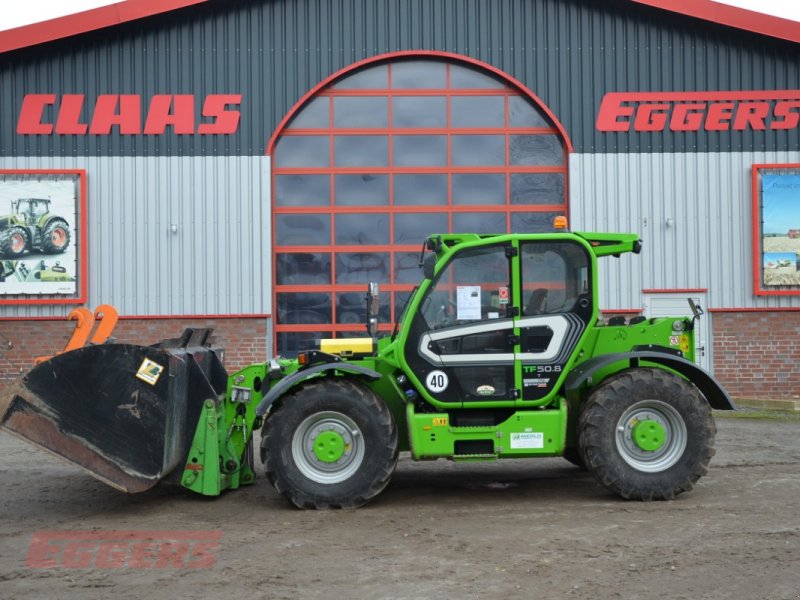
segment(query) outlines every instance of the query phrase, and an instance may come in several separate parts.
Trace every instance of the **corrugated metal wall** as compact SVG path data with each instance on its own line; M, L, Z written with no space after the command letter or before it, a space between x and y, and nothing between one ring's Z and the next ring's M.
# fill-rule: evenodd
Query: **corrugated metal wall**
M631 154L574 154L570 161L571 226L575 230L628 231L639 233L644 241L643 254L604 259L601 280L602 308L615 309L642 308L642 289L707 288L710 308L771 308L800 306L798 297L755 297L753 287L752 194L751 165L767 163L800 163L800 151L788 152Z
M622 0L255 0L235 2L214 2L0 56L0 154L8 156L39 155L262 155L269 137L288 110L316 83L364 58L403 50L435 50L461 54L483 61L515 77L539 95L565 125L578 152L743 151L798 148L800 137L797 127L786 131L603 133L595 130L595 120L602 96L611 91L747 90L800 89L800 58L796 44L725 27ZM98 94L141 94L145 110L152 94L194 94L198 115L206 94L243 94L240 132L230 136L15 136L16 116L25 93L83 93L91 107ZM45 117L54 121L51 108ZM84 106L83 119L91 112Z
M101 303L114 304L123 315L178 315L271 314L271 239L269 158L265 157L55 157L51 158L0 158L0 168L27 169L86 169L88 193L89 296L88 305L93 308ZM3 317L54 316L67 315L71 306L3 306ZM171 224L177 225L177 233L170 232Z

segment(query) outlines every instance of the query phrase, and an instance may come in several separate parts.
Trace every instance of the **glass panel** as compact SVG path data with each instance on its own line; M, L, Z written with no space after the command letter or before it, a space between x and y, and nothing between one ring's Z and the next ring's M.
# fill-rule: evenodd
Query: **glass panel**
M326 175L297 175L275 175L276 189L276 206L317 206L330 204L330 177Z
M341 253L336 253L336 273L335 280L337 284L355 283L364 284L364 290L369 282L388 283L390 278L390 265L388 253L372 253L368 252L356 253Z
M395 283L410 283L414 284L419 283L422 278L422 270L418 267L419 256L419 252L396 252L394 256L394 279Z
M505 126L505 109L503 96L477 96L473 97L451 97L451 127L492 127L499 128Z
M521 252L523 299L523 315L532 315L571 311L579 295L589 293L588 274L589 261L585 251L575 243L554 242L523 243Z
M388 166L388 138L384 136L337 136L334 138L335 166L341 167Z
M452 158L454 166L501 166L505 164L505 156L506 144L504 135L452 135Z
M336 322L340 324L362 324L366 325L366 313L365 292L346 292L336 294ZM378 318L378 323L386 323L390 322L390 296L392 295L387 292L382 292L380 298L380 306ZM367 337L366 330L358 332L358 337ZM336 337L345 337L342 332L338 332Z
M370 213L366 214L338 214L335 221L336 229L335 238L338 245L378 245L389 244L389 222L387 213Z
M453 174L453 204L483 204L502 205L506 203L506 178L504 174Z
M405 305L411 295L412 291L399 291L394 293L394 300L395 320L399 316Z
M399 174L394 176L394 205L446 205L448 192L446 175L428 174Z
M333 85L334 89L384 89L388 88L388 65L379 65L377 66L371 66L347 76Z
M494 246L487 248L462 251L447 265L422 303L421 314L430 327L443 327L463 322L502 318L506 317L505 310L510 304L500 304L500 292L505 287L507 293L510 286L509 259L505 256L505 246Z
M488 89L499 89L504 87L504 83L500 80L475 69L455 64L450 64L450 70L451 88Z
M332 322L331 305L331 293L276 293L278 322L282 324L328 324Z
M506 215L504 211L501 213L453 213L453 231L463 233L506 233Z
M392 104L392 111L393 127L398 128L410 128L414 127L425 128L446 128L446 99L442 97L425 96L421 97L411 96L393 97Z
M322 214L275 214L276 232L275 244L279 246L291 245L306 246L329 245L331 241L330 215Z
M388 128L388 97L334 97L334 128Z
M510 127L550 127L550 124L539 110L528 98L520 96L511 96L509 99L509 121Z
M556 216L564 214L560 212L529 212L527 213L512 213L511 218L511 231L514 233L532 233L551 232L555 230L553 226L553 221Z
M564 152L559 138L555 135L511 135L509 144L510 160L510 165L528 165L543 166L562 165L564 161Z
M287 358L293 358L297 356L298 352L306 350L312 350L318 347L317 340L332 337L332 332L328 331L326 332L319 331L315 332L281 332L277 334L278 355Z
M419 245L429 235L435 233L448 233L448 219L447 214L441 213L409 213L407 214L396 214L394 217L394 242L397 244L408 244Z
M325 136L285 136L279 138L274 154L274 166L278 168L291 167L330 167L330 153L329 138Z
M393 140L393 166L447 166L447 136L417 135L394 135Z
M292 129L303 128L328 128L330 123L329 118L329 106L330 102L328 97L316 97L302 107L289 124L288 128Z
M511 199L511 204L561 204L565 203L564 175L560 173L524 173L510 175Z
M322 285L331 283L331 253L278 253L276 257L276 284L281 285Z
M389 175L362 174L335 175L335 204L341 206L369 205L374 206L383 206L389 204Z
M446 87L446 63L437 61L424 61L399 61L392 64L392 87L396 89L442 89Z

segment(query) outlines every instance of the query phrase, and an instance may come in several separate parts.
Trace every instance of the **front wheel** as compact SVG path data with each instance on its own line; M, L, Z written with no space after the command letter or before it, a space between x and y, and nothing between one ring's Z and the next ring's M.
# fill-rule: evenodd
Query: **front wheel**
M709 405L692 384L677 375L656 368L638 368L625 371L606 380L594 390L581 413L578 424L579 446L588 469L604 486L626 499L651 500L667 500L691 489L699 478L706 473L713 454L716 429Z
M56 254L65 252L70 242L70 230L66 221L59 219L55 219L48 224L44 229L42 233L42 250L47 254Z
M398 455L398 438L396 424L386 404L370 389L356 382L342 378L319 380L302 385L284 398L267 420L262 431L262 452L267 476L276 489L298 508L355 508L368 502L386 487L396 466Z
M12 258L20 257L25 251L28 245L28 232L22 227L16 226L7 229L0 234L0 254Z

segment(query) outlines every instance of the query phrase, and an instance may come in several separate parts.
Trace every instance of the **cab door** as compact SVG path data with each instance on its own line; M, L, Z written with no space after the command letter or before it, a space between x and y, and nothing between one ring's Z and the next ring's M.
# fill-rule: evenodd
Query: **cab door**
M514 320L516 313L513 303L512 266L516 260L514 248L507 243L463 249L442 269L427 291L412 319L409 334L404 347L405 359L427 392L436 402L456 407L478 402L504 402L510 406L518 395L515 385Z
M520 313L514 322L519 344L515 351L516 366L522 401L542 400L550 394L560 380L568 362L582 336L594 318L594 299L592 295L591 260L587 249L577 242L570 240L544 240L520 241L519 253Z

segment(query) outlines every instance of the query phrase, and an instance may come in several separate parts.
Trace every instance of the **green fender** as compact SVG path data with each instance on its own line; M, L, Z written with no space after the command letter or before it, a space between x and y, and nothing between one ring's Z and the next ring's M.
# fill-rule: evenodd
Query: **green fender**
M341 362L318 364L296 372L280 380L264 397L256 408L255 415L260 418L268 412L273 402L298 384L332 370L340 371L351 374L366 377L372 380L379 380L382 376L376 371L357 365Z
M656 351L638 351L634 352L607 354L595 357L581 364L570 373L565 382L565 386L568 397L574 397L582 386L587 383L595 372L618 362L627 361L632 369L638 367L641 360L662 365L684 376L699 389L713 409L724 410L736 410L735 405L726 391L709 373L694 363L684 358L671 353Z

